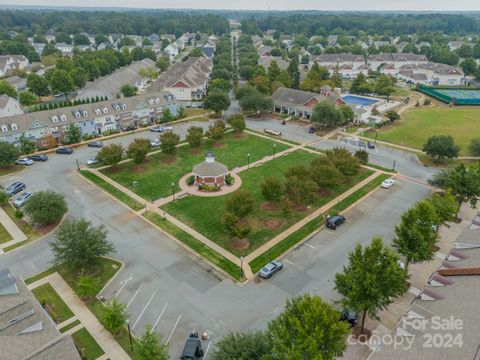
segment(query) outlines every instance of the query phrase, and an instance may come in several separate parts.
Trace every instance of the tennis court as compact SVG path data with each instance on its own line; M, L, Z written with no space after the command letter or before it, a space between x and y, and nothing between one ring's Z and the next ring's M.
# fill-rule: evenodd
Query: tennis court
M456 88L436 88L432 87L420 86L419 90L424 93L446 103L451 103L455 105L480 105L480 89Z
M452 98L454 98L454 96L457 100L464 99L476 99L480 100L480 90L474 90L452 89L435 89L435 91L441 94L443 94Z

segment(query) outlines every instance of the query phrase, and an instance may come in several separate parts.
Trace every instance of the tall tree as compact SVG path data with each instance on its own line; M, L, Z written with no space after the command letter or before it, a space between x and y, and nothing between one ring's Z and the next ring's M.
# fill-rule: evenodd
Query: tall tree
M384 246L382 239L377 237L373 239L369 246L363 247L358 243L356 247L349 255L349 260L348 265L343 267L343 271L335 275L335 282L336 288L344 297L341 301L344 307L348 309L354 310L361 315L361 331L364 332L365 320L367 315L373 318L377 318L378 311L383 310L395 300L395 298L405 293L406 289L405 283L408 277L407 272L398 265L398 256L389 249Z
M165 345L161 343L159 334L155 331L152 331L152 328L150 324L145 325L145 330L142 337L136 342L135 347L135 352L141 360L168 360L169 356Z
M112 144L102 147L98 153L97 152L96 158L99 162L105 165L117 166L120 161L122 160L124 152L124 147L120 144Z
M213 111L218 114L225 110L230 106L230 102L229 98L228 93L222 91L217 89L214 89L208 93L204 100L204 107L208 109Z
M294 88L298 88L300 81L300 75L299 64L297 59L296 57L291 60L291 61L287 69L287 71L290 77L292 86Z
M312 121L320 124L326 127L336 127L342 125L344 121L342 113L335 105L335 104L328 100L324 100L315 105L313 111L311 118Z
M227 202L226 205L226 210L230 212L236 216L240 219L242 219L249 215L254 210L255 200L251 192L243 190L239 190L234 192Z
M445 225L448 222L454 220L459 208L454 195L448 190L443 193L434 193L429 200L433 206L437 215L439 222Z
M115 337L122 326L124 326L128 317L126 311L125 305L121 304L115 297L110 303L105 306L103 313L102 323L108 331L109 330Z
M452 136L448 135L436 135L429 138L428 139L423 148L426 154L439 160L446 159L452 159L458 157L460 147L455 144Z
M70 123L67 128L66 132L64 134L64 138L63 140L65 144L74 144L79 143L82 139L82 135L80 127L75 125L74 123Z
M196 126L192 126L188 128L187 133L186 139L190 146L191 147L198 147L202 144L204 133L203 128L201 127Z
M180 140L180 139L179 135L170 131L161 134L160 137L161 144L160 147L163 153L168 154L175 154L177 149L177 146Z
M69 73L65 70L57 69L53 69L47 76L52 93L57 94L63 94L67 98L69 92L73 91L74 87L72 79Z
M27 85L28 89L36 95L39 96L45 96L49 95L50 92L48 82L45 78L34 73L31 74L27 76Z
M18 158L20 154L16 146L5 141L0 141L0 167L7 167L13 165L14 163Z
M142 163L145 159L151 147L150 141L147 139L137 138L130 142L130 143L127 149L127 153L129 157L133 158L135 163L138 164Z

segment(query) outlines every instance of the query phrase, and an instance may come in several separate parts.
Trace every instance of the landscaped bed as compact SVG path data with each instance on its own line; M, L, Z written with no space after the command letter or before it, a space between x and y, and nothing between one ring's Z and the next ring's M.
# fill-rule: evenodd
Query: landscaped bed
M152 201L172 194L172 181L175 185L174 191L178 191L178 181L184 175L192 171L192 166L203 161L206 150L212 150L215 154L216 160L228 166L231 169L248 164L248 154L250 154L250 164L274 153L273 144L277 153L288 148L286 145L252 135L244 134L237 136L232 133L228 133L223 140L216 142L210 139L197 149L193 149L188 145L179 147L176 156L166 155L160 152L148 157L144 163L138 165L132 161L124 163L116 167L110 167L102 170L102 173L146 199Z
M232 241L222 226L222 217L228 200L233 194L209 198L190 196L169 203L161 208L178 219L237 256L245 256L266 242L282 232L315 210L336 197L373 173L363 168L360 173L351 179L345 179L333 190L316 196L314 201L310 207L292 208L291 216L287 218L283 215L281 210L267 205L261 194L261 184L267 176L284 178L284 172L290 167L300 165L308 165L317 155L301 151L296 151L268 162L259 167L251 168L238 174L242 179L242 185L240 189L250 191L255 199L255 210L247 218L252 230L247 237L249 241Z

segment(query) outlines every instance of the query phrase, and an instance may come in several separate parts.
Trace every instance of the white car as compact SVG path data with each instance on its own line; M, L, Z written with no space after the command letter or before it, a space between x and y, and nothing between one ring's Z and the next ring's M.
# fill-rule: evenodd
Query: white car
M32 159L28 158L22 158L24 159L19 159L14 162L18 165L31 165L35 162Z
M99 162L96 158L92 158L88 160L87 163L88 166L92 166L99 163Z
M387 189L391 187L392 187L395 182L393 179L387 179L383 181L381 185L382 188Z
M18 208L23 206L28 199L32 194L31 192L23 192L22 194L17 197L13 200L13 205Z
M152 141L151 140L151 144L150 142L152 148L156 148L160 146L161 144L160 140L157 139Z

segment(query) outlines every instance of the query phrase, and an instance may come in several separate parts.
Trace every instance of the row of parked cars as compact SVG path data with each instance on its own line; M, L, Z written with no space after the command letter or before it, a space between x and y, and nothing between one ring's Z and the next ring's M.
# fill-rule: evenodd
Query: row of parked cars
M26 185L24 183L20 182L17 181L9 185L4 191L8 196L12 196L23 191L25 192L22 193L13 200L13 205L18 208L23 206L27 200L31 197L32 193L30 192L24 191L26 189Z

